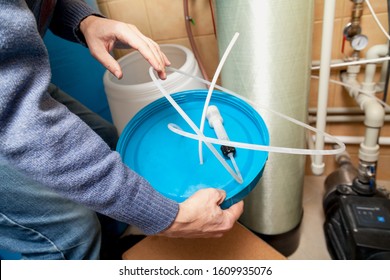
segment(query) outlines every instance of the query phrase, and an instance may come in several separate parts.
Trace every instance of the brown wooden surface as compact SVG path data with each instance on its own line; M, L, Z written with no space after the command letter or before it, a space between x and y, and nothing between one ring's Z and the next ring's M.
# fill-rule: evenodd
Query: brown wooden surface
M224 235L222 238L198 239L171 238L152 236L147 237L126 251L123 255L123 260L282 260L287 258L240 224L236 223L232 230Z

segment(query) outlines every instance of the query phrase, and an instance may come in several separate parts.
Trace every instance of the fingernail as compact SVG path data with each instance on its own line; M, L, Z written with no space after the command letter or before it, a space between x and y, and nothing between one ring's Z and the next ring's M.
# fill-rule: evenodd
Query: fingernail
M114 72L114 75L119 79L123 78L122 77L121 72L117 70L117 71Z

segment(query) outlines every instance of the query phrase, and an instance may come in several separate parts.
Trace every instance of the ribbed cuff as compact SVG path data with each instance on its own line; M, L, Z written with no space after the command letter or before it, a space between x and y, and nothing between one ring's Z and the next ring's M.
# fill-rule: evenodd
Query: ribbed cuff
M171 225L175 219L179 210L179 204L176 202L163 196L159 193L153 189L151 190L148 188L142 187L144 188L140 188L135 199L136 203L136 206L133 205L133 209L132 218L134 222L133 224L143 231L147 235L152 235L163 231Z
M64 26L66 26L72 30L74 39L85 46L86 46L85 38L82 34L79 29L80 22L88 16L92 15L104 17L98 13L93 9L88 4L81 1L64 1L63 6L57 7L57 8L61 9L61 21Z

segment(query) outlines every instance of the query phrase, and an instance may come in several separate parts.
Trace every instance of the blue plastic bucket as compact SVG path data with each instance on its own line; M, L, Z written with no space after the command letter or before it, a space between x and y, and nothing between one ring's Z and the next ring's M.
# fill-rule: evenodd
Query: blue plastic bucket
M119 139L117 149L126 165L149 181L156 190L165 196L181 203L198 190L210 187L226 190L227 197L220 207L225 209L247 196L261 178L268 156L268 152L237 148L235 159L243 178L243 183L239 184L205 145L203 149L203 164L199 163L198 141L177 134L168 129L168 124L173 123L181 127L184 131L193 132L191 128L165 97L163 97L147 105L132 118L125 127ZM209 105L217 106L222 116L225 129L231 141L263 145L269 145L269 135L268 130L263 120L256 110L243 100L222 92L214 91ZM207 91L200 89L175 93L171 96L199 128ZM203 134L207 137L215 138L215 132L206 121ZM215 148L220 151L219 147Z

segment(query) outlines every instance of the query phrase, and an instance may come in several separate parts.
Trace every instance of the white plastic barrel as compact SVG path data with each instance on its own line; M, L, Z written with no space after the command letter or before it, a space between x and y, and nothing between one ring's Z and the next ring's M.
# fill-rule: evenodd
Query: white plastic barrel
M150 78L149 71L150 66L139 52L133 52L124 56L118 60L123 72L123 78L119 80L107 70L103 77L103 81L105 90L113 121L120 135L126 125L135 114L147 105L159 98L163 96ZM171 66L187 73L199 77L203 77L196 60L191 50L181 45L169 44L161 44L161 48L171 62ZM204 83L175 72L168 72L166 80L161 81L162 86L171 94L179 91L195 89L202 89L206 88Z

